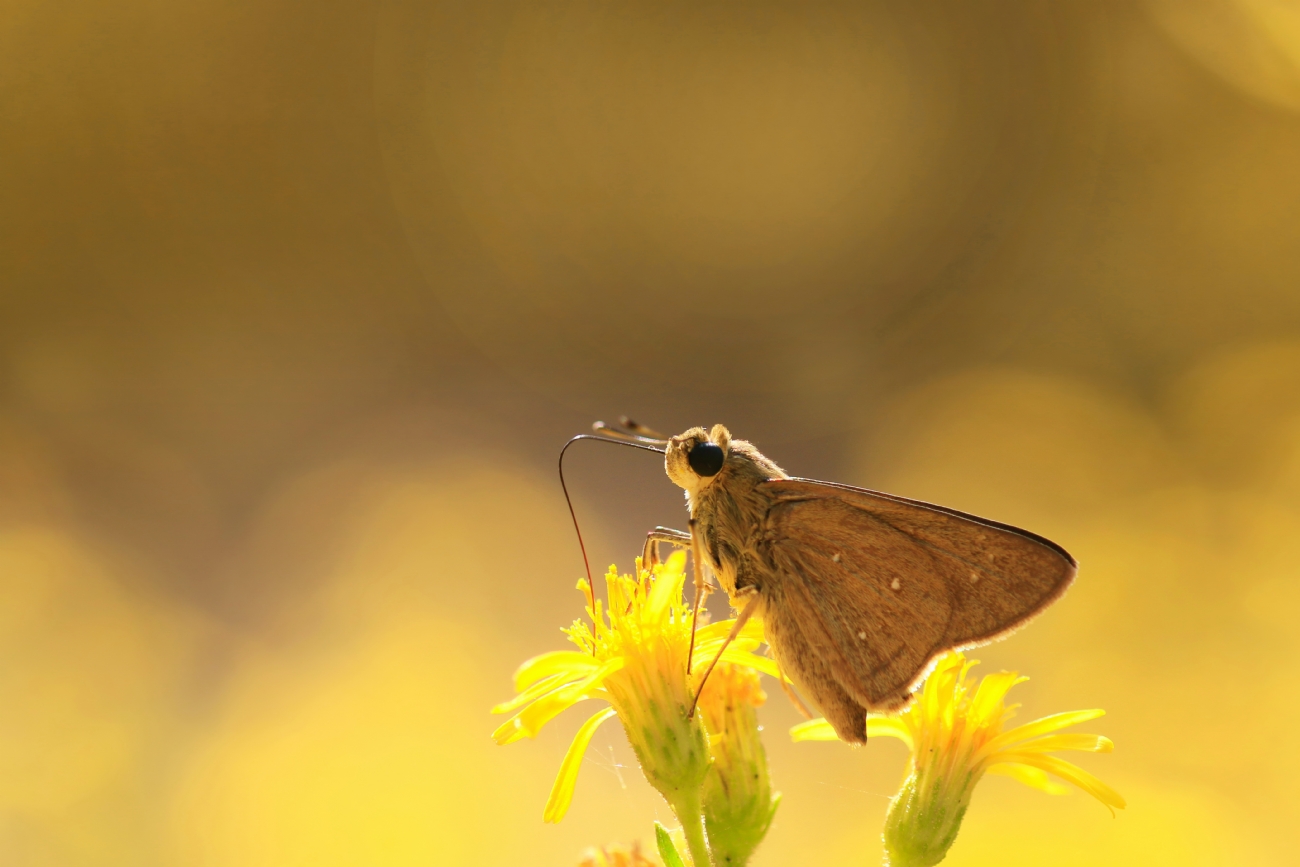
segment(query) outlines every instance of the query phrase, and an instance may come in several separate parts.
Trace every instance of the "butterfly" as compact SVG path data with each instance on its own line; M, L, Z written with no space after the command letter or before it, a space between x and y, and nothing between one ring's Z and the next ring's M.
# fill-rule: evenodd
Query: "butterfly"
M660 541L694 548L696 565L705 562L740 613L735 633L749 616L759 617L779 667L820 709L842 741L864 743L867 712L888 712L903 708L935 659L947 650L991 642L1022 626L1063 594L1075 578L1077 563L1064 548L1031 532L943 507L848 485L791 477L747 441L732 438L726 426L698 427L667 438L625 419L623 431L598 423L597 431L664 451L667 476L685 491L691 532L659 527L648 534L645 562L655 562Z

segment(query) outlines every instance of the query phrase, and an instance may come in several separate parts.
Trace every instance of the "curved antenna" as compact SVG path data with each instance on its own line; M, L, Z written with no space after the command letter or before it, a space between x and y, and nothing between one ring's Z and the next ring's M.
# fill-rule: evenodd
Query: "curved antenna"
M581 434L573 437L563 446L559 454L558 467L561 485L581 549L593 610L595 602L594 585L586 550L570 495L564 478L563 467L564 456L570 446L581 440L588 440L611 443L662 454L666 452L665 448L634 441L599 436L592 434ZM602 423L597 423L596 430L603 428Z

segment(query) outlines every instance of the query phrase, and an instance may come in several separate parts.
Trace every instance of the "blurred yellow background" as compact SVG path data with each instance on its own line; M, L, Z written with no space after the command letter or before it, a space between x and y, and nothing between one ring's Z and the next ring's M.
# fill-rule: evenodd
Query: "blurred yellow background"
M1085 796L1052 798L995 777L981 785L948 863L955 865L1299 865L1300 741L1295 736L1300 605L1300 5L1293 0L1095 0L999 3L440 3L433 0L198 0L192 3L8 0L0 14L0 856L5 865L571 865L587 845L643 839L669 811L640 777L616 725L596 735L566 820L543 826L542 805L580 712L518 747L494 747L487 707L511 695L510 672L526 655L563 646L558 629L578 614L581 563L553 470L559 445L597 418L625 413L671 432L721 421L795 474L867 485L1020 524L1064 544L1083 564L1075 589L1027 630L973 655L1033 677L1017 691L1028 716L1096 705L1117 752L1081 760L1129 799L1117 820ZM791 745L784 731L798 716L776 689L764 716L781 811L755 865L878 863L881 819L906 757L899 743ZM684 524L682 500L651 455L597 446L572 451L570 483L597 568L630 565L649 526Z

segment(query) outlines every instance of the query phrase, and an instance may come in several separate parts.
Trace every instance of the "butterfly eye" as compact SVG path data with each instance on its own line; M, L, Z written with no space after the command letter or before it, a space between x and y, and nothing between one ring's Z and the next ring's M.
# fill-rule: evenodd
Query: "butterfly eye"
M722 469L725 459L725 454L722 448L716 444L705 442L694 446L688 454L688 461L691 468L696 474L702 477L711 477L715 475Z

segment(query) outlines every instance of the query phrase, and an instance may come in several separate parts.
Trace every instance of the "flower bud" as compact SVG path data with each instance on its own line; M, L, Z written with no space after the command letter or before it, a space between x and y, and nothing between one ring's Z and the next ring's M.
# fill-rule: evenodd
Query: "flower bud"
M643 656L631 656L617 678L611 677L604 685L623 722L626 734L646 778L675 809L691 809L698 801L700 788L709 766L708 740L698 717L686 718L691 698L684 675L684 648L677 660L678 652L650 653Z
M700 699L700 710L709 734L709 749L712 761L704 782L703 806L710 847L717 867L744 865L767 833L779 800L771 792L766 755L760 739L756 710L766 699L754 669L723 662L714 669Z
M941 862L956 838L976 783L982 773L960 772L961 779L944 778L934 774L911 774L891 803L885 822L883 836L889 867L930 867Z

